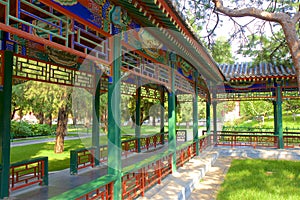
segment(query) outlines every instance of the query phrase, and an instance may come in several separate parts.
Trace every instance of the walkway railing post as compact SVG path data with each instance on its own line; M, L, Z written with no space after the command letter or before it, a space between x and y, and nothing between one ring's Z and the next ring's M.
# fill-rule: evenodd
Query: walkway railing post
M0 88L0 199L4 198L9 196L9 181L10 169L9 171L10 165L10 139L11 109L12 85L13 58L13 52L5 51L3 60L4 58L4 62L0 61L0 66L4 72L2 78L1 76L2 82L1 80L0 85L3 84L3 89Z
M95 83L96 85L93 97L93 117L92 136L92 145L97 148L94 154L95 162L95 166L98 166L99 164L100 157L99 140L99 124L100 120L99 116L100 102L100 77L95 77Z
M160 114L160 132L163 136L161 140L161 144L164 144L164 131L165 133L164 129L165 113L164 100L165 102L165 94L164 89L162 86L160 93L160 107L161 105Z
M175 69L174 64L176 60L176 54L172 53L170 55L171 75L171 91L169 91L168 95L168 148L172 153L173 151L172 158L172 172L176 172L176 120L175 95L176 95L175 90Z
M139 79L138 88L136 90L136 109L135 126L135 136L137 139L137 151L140 152L141 152L141 121L140 117L141 115L141 89L140 81Z
M216 96L215 92L213 95L213 99L214 99L212 103L213 107L213 130L214 128L213 132L214 130L213 135L213 143L216 144L217 142L217 101L215 100Z
M195 75L196 79L195 80L195 91L193 101L193 140L196 144L196 155L198 155L200 154L199 150L198 127L198 86L197 88L198 82L198 73L196 70Z
M210 113L211 107L210 109L211 105L211 101L209 96L206 102L206 134L208 135L212 134L211 133L211 122ZM211 145L211 138L209 135L208 139L208 145Z
M120 92L120 79L121 57L121 38L120 34L115 34L112 38L110 42L112 42L113 54L113 72L109 78L108 89L108 174L116 176L116 180L114 183L114 199L118 200L122 198L122 179L121 181L122 176L121 171L122 173L122 166L121 153L122 149L121 144L121 137L120 124L121 118L120 113L121 115L120 100L121 97Z
M278 148L283 149L284 147L283 135L282 118L282 97L281 86L281 82L279 82L278 84L277 82L276 93L276 105L277 103L276 110L276 120L278 140Z

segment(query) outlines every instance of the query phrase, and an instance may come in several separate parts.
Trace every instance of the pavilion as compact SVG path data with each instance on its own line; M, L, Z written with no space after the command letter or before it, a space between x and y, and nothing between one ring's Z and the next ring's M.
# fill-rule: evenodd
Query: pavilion
M278 139L279 149L284 147L282 124L282 112L281 103L284 98L298 97L294 68L286 69L280 66L264 65L253 67L241 64L218 66L192 31L177 8L175 0L124 0L120 1L114 0L0 0L0 135L0 198L8 197L10 188L10 121L12 86L18 80L25 81L32 80L56 84L84 88L92 94L94 107L92 140L94 147L99 148L99 96L104 93L108 93L108 153L107 157L108 171L105 180L104 189L109 198L121 199L123 175L122 168L122 151L120 121L121 110L119 105L121 94L136 95L136 119L140 117L140 98L149 97L160 99L161 102L168 101L168 155L171 159L169 173L176 170L178 157L176 153L179 148L176 143L176 98L185 95L189 95L193 108L193 140L188 149L182 147L181 156L189 152L188 157L200 154L200 149L205 138L207 145L211 141L216 143L218 138L216 122L216 109L218 102L229 100L238 100L245 99L249 100L271 98L274 102L275 129L273 143ZM201 139L198 129L197 103L201 97L206 103L206 122L207 136ZM136 128L136 151L141 152L140 128ZM214 134L211 134L210 115L211 104L213 109L213 126ZM96 166L100 160L99 150L95 150ZM154 92L146 93L142 92L145 88ZM162 122L161 133L165 132ZM86 194L91 193L87 187Z

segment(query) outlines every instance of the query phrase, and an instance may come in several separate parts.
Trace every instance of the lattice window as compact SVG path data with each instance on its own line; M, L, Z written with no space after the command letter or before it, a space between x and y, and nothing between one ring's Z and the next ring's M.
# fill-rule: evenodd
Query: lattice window
M136 90L137 88L135 84L133 84L122 82L121 85L121 92L122 94L131 95L136 95Z
M14 56L14 62L13 75L14 77L23 79L41 81L58 84L73 86L88 88L92 89L94 86L94 76L91 72L77 71L61 66L32 59L24 57L18 56Z
M138 73L142 73L142 61L141 57L137 54L136 53L127 51L124 47L122 50L122 67L127 68L125 69L130 70Z
M192 94L195 93L194 90L194 88L192 84L187 80L186 79L186 78L178 73L176 73L175 76L175 86L176 90L180 90L180 91Z
M166 68L168 67L162 66L160 64L160 68L159 66L157 70L158 72L158 80L167 84L169 84L170 79L171 81L170 69Z

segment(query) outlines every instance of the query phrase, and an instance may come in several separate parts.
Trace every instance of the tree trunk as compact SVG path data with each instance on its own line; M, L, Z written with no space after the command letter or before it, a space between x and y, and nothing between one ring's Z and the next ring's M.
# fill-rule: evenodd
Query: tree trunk
M11 119L11 120L14 119L15 115L18 110L20 110L20 108L16 108L18 109L14 108L12 112Z
M155 121L156 119L154 115L152 119L153 121L152 122L152 126L156 126L156 122Z
M36 116L39 121L39 124L43 124L44 122L44 113L40 112L36 115Z
M58 120L56 134L56 140L54 150L55 153L62 153L64 150L64 138L66 134L67 129L68 113L67 105L63 105L59 110L58 115Z
M52 126L52 122L53 118L52 117L52 113L50 113L49 118L49 124L51 128Z

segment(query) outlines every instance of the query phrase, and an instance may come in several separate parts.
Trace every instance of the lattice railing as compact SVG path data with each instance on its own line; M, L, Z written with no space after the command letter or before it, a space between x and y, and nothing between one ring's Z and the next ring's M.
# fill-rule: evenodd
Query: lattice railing
M144 77L149 80L152 81L156 82L158 84L162 84L168 87L170 87L171 73L171 68L162 64L153 62L153 61L138 54L139 53L129 51L129 50L124 47L122 49L122 66L126 71L133 72L135 75ZM175 74L175 86L176 90L179 90L184 93L188 93L190 94L194 93L195 89L192 82L189 81L183 76L177 72Z
M62 44L66 46L68 45L69 36L73 33L70 28L71 24L71 21L69 17L58 11L40 2L33 3L32 1L24 0L17 0L16 6L16 10L15 15L7 14L7 24L26 32L30 33L38 37L39 37ZM13 37L10 38L13 40Z
M17 78L29 80L34 80L52 83L60 84L64 85L81 87L90 89L94 88L94 75L90 72L79 71L71 69L58 65L51 63L40 61L33 59L28 58L20 55L14 55L14 60L13 77Z
M74 20L75 25L74 26L74 35L72 35L73 43L71 44L73 44L72 48L76 49L85 53L101 59L108 60L109 58L110 51L109 44L109 40L108 40L102 35L100 33L93 30L88 27L88 26L78 22Z
M232 101L237 100L259 100L270 99L270 100L274 99L272 92L261 92L247 91L249 92L236 93L238 92L232 93L227 93L217 94L217 100L228 100Z
M45 44L44 40L51 41L52 47L60 45L65 46L64 50L86 58L89 54L89 59L96 60L100 62L102 61L108 65L110 57L110 50L109 41L105 39L107 34L104 35L102 29L95 27L87 21L76 15L72 15L68 12L58 6L53 7L51 1L45 1L17 0L12 4L13 1L4 0L0 0L0 10L6 11L5 13L1 13L4 18L1 22L16 29L11 34L8 30L10 41L29 49L28 41L37 42L34 44ZM27 51L21 51L24 56ZM24 33L24 39L22 33Z
M29 160L27 160L16 163L11 164L10 169L10 190L12 191L26 187L35 184L39 183L40 185L45 184L43 185L48 185L48 158L46 157L38 157L40 158L36 158Z

